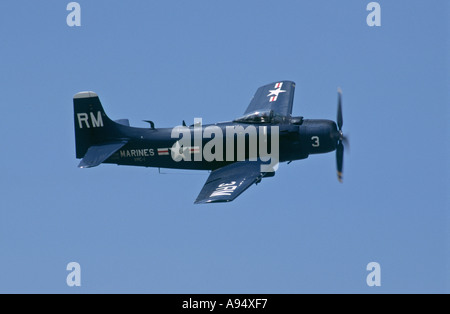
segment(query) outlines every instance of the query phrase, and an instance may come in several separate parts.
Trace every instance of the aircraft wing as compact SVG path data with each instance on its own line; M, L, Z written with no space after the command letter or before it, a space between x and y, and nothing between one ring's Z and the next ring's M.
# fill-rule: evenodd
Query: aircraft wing
M91 146L87 151L84 157L78 166L80 168L88 168L98 166L112 155L127 143L127 141L121 141L119 142L115 142L97 145Z
M245 115L259 111L264 111L273 110L276 115L285 116L290 116L292 112L294 94L295 92L295 83L291 81L279 81L261 87L257 90L248 107L244 114Z
M221 202L231 202L251 186L252 184L257 183L264 177L273 176L275 172L261 172L261 161L240 161L212 171L196 200L194 204L199 204Z

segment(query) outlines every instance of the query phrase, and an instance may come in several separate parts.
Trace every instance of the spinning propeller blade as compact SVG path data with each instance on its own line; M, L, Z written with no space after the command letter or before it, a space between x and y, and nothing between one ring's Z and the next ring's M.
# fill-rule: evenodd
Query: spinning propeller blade
M344 144L348 147L348 140L343 134L342 128L343 124L342 103L342 90L338 87L338 99L337 120L338 132L337 136L336 157L337 172L338 180L342 183L343 175L343 162L344 148Z

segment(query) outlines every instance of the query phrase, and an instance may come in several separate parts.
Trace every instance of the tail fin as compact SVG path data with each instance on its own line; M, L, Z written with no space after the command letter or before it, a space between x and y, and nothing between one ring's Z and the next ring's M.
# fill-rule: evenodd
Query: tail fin
M97 94L93 92L79 92L74 97L74 115L75 131L76 153L76 158L83 158L89 148L89 147L117 139L119 137L117 125L116 123L109 119L104 110Z

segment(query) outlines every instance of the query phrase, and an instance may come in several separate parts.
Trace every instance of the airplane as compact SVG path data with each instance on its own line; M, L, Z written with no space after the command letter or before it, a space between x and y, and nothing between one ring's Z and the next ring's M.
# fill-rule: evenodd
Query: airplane
M103 163L108 164L177 169L204 170L211 171L208 178L194 203L198 204L228 202L232 201L254 184L260 183L263 178L273 177L280 163L306 159L309 155L336 152L337 179L342 182L344 144L349 143L343 133L342 91L338 89L337 123L323 119L305 119L301 116L293 117L292 111L295 88L295 83L291 81L278 81L258 88L243 116L232 121L203 125L201 119L195 119L193 125L187 126L184 120L181 126L170 128L156 128L153 121L143 120L149 123L149 128L131 127L128 119L112 120L107 116L97 94L90 91L77 93L73 98L74 112L76 158L82 160L77 167L84 168L94 167Z

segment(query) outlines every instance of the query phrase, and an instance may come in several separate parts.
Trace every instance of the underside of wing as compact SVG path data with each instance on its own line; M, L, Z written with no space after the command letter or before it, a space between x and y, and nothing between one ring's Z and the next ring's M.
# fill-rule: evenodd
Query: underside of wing
M94 167L99 165L106 160L117 151L127 143L127 141L121 141L119 142L115 142L96 145L90 147L87 151L84 157L78 166L80 168L87 168Z
M257 90L248 107L244 114L245 115L257 112L266 111L272 110L275 115L282 116L291 116L292 113L293 101L295 90L295 83L291 81L279 81L261 87Z
M194 204L214 203L221 202L228 202L232 201L249 188L252 184L257 183L264 177L269 176L273 176L275 172L261 172L261 161L240 161L212 171Z

